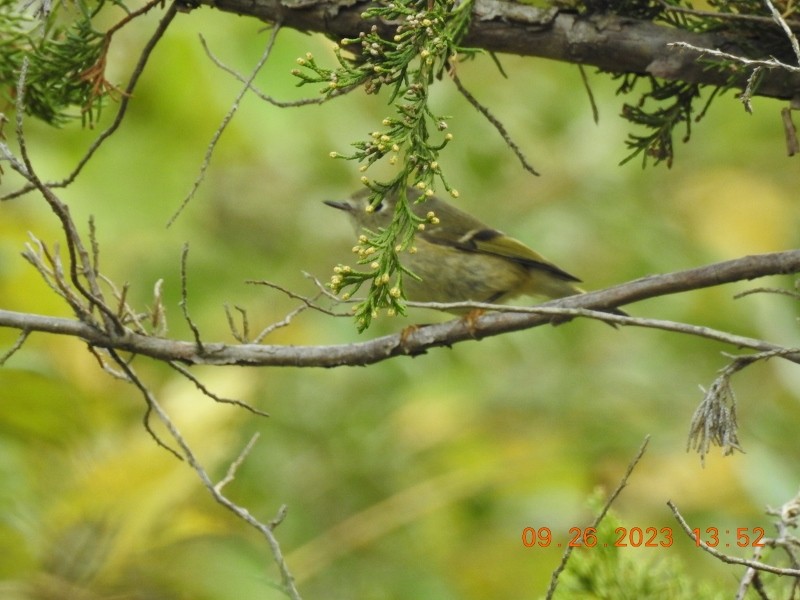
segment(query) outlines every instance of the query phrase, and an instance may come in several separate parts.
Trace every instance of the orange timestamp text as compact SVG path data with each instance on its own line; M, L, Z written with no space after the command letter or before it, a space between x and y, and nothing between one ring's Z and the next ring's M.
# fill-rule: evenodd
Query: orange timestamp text
M597 530L593 527L573 527L568 530L568 539L563 542L554 541L551 529L547 527L525 527L522 531L521 539L524 546L528 548L537 547L543 548L554 546L559 548L564 546L580 548L609 547L636 547L667 548L672 546L674 542L672 527L630 527L617 527L614 531L614 539L609 541L598 540ZM705 545L711 547L723 546L730 547L734 542L737 547L763 547L764 529L759 527L735 529L735 536L727 529L722 531L715 527L710 527L703 530L697 528L692 531L692 536L697 546Z
M668 527L657 528L653 527L642 528L638 527L617 527L614 531L615 536L613 541L605 542L599 540L596 528L592 527L579 528L574 526L568 530L569 539L563 543L559 542L554 542L551 529L547 527L525 527L522 532L522 542L525 547L549 547L553 545L557 547L584 547L588 548L601 547L671 547L673 543L673 535L672 528Z

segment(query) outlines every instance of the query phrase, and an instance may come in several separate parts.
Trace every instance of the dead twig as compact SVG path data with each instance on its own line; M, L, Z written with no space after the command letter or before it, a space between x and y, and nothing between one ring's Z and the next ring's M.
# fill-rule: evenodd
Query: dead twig
M636 466L641 460L647 448L649 441L649 434L645 438L634 457L629 464L625 472L617 486L609 496L605 504L594 520L588 527L596 530L599 525L610 509L612 505L625 487ZM545 596L546 600L551 600L554 596L560 575L566 567L573 550L572 546L568 545L563 554L560 563L551 575L550 584Z

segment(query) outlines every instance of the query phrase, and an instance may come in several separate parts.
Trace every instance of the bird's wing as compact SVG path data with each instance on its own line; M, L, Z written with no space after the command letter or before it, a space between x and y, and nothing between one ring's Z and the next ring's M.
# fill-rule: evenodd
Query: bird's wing
M523 243L496 230L488 228L480 228L471 230L460 236L445 226L430 226L418 235L428 242L458 248L465 251L495 255L528 267L546 271L566 281L573 281L578 282L581 280L561 269Z

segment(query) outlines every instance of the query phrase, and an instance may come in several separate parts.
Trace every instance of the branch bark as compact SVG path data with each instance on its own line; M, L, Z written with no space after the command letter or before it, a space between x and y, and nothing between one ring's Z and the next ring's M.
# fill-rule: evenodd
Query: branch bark
M717 86L731 84L743 90L746 86L749 73L743 68L734 76L730 70L709 68L710 56L699 62L699 52L669 47L670 43L680 42L697 48L718 49L746 58L769 58L768 50L755 57L754 40L749 40L750 50L743 49L730 34L716 32L694 33L647 21L610 14L581 15L557 9L544 9L502 0L475 0L471 29L463 41L464 45L496 52L540 57L597 67L605 70L655 76L664 79ZM203 4L240 15L252 16L299 30L321 32L337 38L354 37L374 24L387 36L393 35L396 24L366 21L359 16L367 3L353 0L199 0ZM756 95L787 99L800 96L800 74L776 69L764 72Z
M507 312L486 314L474 319L456 319L358 343L322 346L285 346L277 345L206 343L172 340L144 335L128 331L122 335L106 332L95 326L76 320L0 310L0 326L29 332L44 332L81 338L92 346L139 354L161 360L208 365L321 367L364 366L398 356L424 354L428 349L540 326L575 316L589 316L620 324L661 328L716 340L736 346L761 351L786 351L786 349L762 340L721 332L703 327L649 319L642 319L595 312L649 298L766 276L800 273L800 249L783 252L750 256L674 273L650 276L607 289L570 297L536 306L524 313ZM800 352L782 357L800 364Z

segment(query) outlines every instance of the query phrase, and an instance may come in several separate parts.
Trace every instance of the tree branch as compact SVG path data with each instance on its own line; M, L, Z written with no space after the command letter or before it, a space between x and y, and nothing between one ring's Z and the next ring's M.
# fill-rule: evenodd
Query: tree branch
M722 553L701 540L697 540L691 527L685 520L674 503L670 499L667 504L678 522L689 538L695 541L696 544L705 551L725 563L743 565L751 569L784 576L796 577L800 577L800 569L776 567L772 565L753 560L744 559L726 554Z
M37 331L79 337L92 346L134 353L162 360L209 365L321 367L360 366L376 363L397 356L423 354L429 349L549 324L564 317L586 316L618 324L664 329L711 339L738 347L764 351L788 352L786 348L762 340L731 334L704 327L653 319L645 319L598 312L644 299L766 276L800 272L800 249L783 252L749 256L684 271L647 277L606 289L561 299L532 307L507 308L521 312L490 313L471 319L456 319L358 343L322 346L286 346L276 345L205 343L200 348L195 341L180 341L154 337L128 331L121 335L109 334L92 325L75 320L0 310L0 326L31 332ZM787 353L781 357L800 364L800 353Z
M709 61L698 61L698 54L669 47L669 43L682 43L700 49L721 49L744 58L765 59L772 53L767 50L737 48L732 36L717 32L695 33L648 21L608 14L581 15L553 8L546 9L502 0L475 0L471 29L462 42L466 46L481 48L489 51L540 57L596 67L610 71L652 75L667 80L722 86L729 85L742 89L746 87L749 74L745 68L738 71L709 68ZM384 37L392 38L395 24L367 22L360 17L366 3L353 0L199 0L203 3L234 14L254 16L268 22L281 22L283 26L305 31L316 31L340 38L352 38L376 24ZM758 95L786 99L800 95L800 74L776 70L765 72L757 90Z

